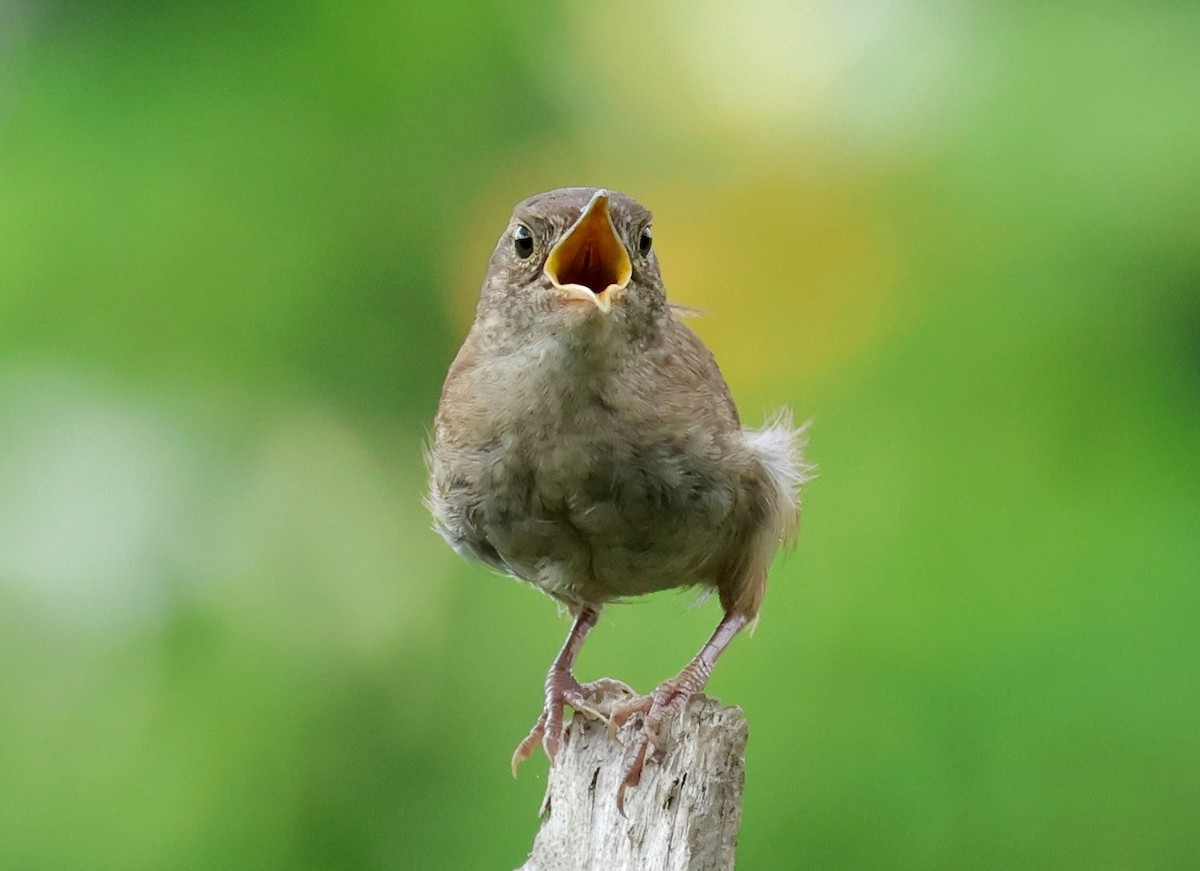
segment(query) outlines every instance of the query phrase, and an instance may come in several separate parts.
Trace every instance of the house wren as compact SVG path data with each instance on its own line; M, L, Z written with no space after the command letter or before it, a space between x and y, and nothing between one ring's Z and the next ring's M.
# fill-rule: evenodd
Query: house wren
M491 257L473 325L445 380L430 451L430 507L439 532L458 553L534 585L570 610L574 623L546 678L544 707L531 733L514 752L513 769L541 742L552 761L562 741L564 704L589 716L602 716L595 699L600 683L580 685L571 665L605 603L666 589L695 586L716 591L725 614L710 639L682 671L649 694L609 711L610 730L639 714L643 721L628 755L618 803L637 782L660 725L703 689L718 657L738 631L758 615L773 555L796 531L800 486L807 476L800 434L786 412L760 430L743 428L731 394L710 352L668 302L652 242L651 214L633 199L604 189L566 188L532 197L518 204Z

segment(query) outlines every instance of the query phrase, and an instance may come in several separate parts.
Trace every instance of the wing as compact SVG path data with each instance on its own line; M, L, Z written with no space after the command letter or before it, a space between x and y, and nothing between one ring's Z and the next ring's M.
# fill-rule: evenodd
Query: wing
M465 558L478 560L503 573L515 574L488 540L477 520L482 494L476 491L466 473L469 457L465 437L486 413L472 383L480 358L476 333L472 331L459 351L444 382L431 445L425 454L429 475L429 486L426 504L434 520L434 528L455 551Z
M737 494L727 525L727 559L715 582L724 608L753 618L757 615L765 591L768 569L779 547L790 542L796 533L801 484L809 478L811 469L803 459L804 427L796 428L786 409L760 429L742 428L729 388L705 345L686 325L674 320L668 335L669 352L663 355L660 376L675 383L675 392L689 407L680 409L688 425L711 433Z
M666 322L661 351L650 359L653 369L648 380L668 402L664 412L681 414L684 424L697 427L718 434L736 431L740 426L740 418L730 390L712 354L695 332L674 316Z

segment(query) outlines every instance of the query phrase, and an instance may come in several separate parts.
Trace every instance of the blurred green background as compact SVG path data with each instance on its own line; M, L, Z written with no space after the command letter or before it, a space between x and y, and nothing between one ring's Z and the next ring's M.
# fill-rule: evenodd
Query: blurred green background
M785 402L813 422L811 452L821 475L808 489L799 548L777 564L758 633L738 639L715 673L711 693L744 707L752 725L739 868L1163 868L1200 866L1200 5L1186 3L1011 5L660 2L482 4L320 3L100 4L0 1L0 868L514 868L531 843L547 764L538 756L512 781L508 756L537 713L543 674L568 627L548 598L458 559L431 531L422 507L422 447L444 373L467 327L487 258L514 201L563 184L623 189L656 211L656 240L671 296L708 312L696 326L714 350L751 424ZM579 676L617 675L644 691L682 666L715 625L716 605L669 594L608 610L581 656Z

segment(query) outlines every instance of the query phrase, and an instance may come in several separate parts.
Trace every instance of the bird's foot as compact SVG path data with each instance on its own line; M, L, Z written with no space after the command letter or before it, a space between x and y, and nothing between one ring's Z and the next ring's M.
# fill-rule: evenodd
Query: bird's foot
M552 764L562 744L564 729L564 706L568 705L575 711L589 718L608 721L610 713L619 708L618 702L636 694L626 684L610 678L603 678L581 685L568 669L552 668L546 678L544 708L531 731L515 750L511 760L512 771L515 778L518 765L530 757L540 742Z
M618 729L635 716L641 715L641 723L631 743L627 745L626 758L621 783L617 795L618 810L624 815L624 800L626 789L639 785L645 764L652 748L657 749L662 725L683 712L691 698L703 690L707 682L707 676L692 662L677 676L664 682L648 695L623 704L613 709L608 719L609 737L615 737Z

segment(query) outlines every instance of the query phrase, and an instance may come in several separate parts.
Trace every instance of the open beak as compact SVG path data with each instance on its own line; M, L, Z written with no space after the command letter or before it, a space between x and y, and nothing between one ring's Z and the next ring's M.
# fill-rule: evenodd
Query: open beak
M608 210L607 191L601 190L594 195L581 216L549 253L544 270L546 275L566 299L592 302L603 312L609 312L615 299L621 295L629 283L632 273L630 257L614 226Z

